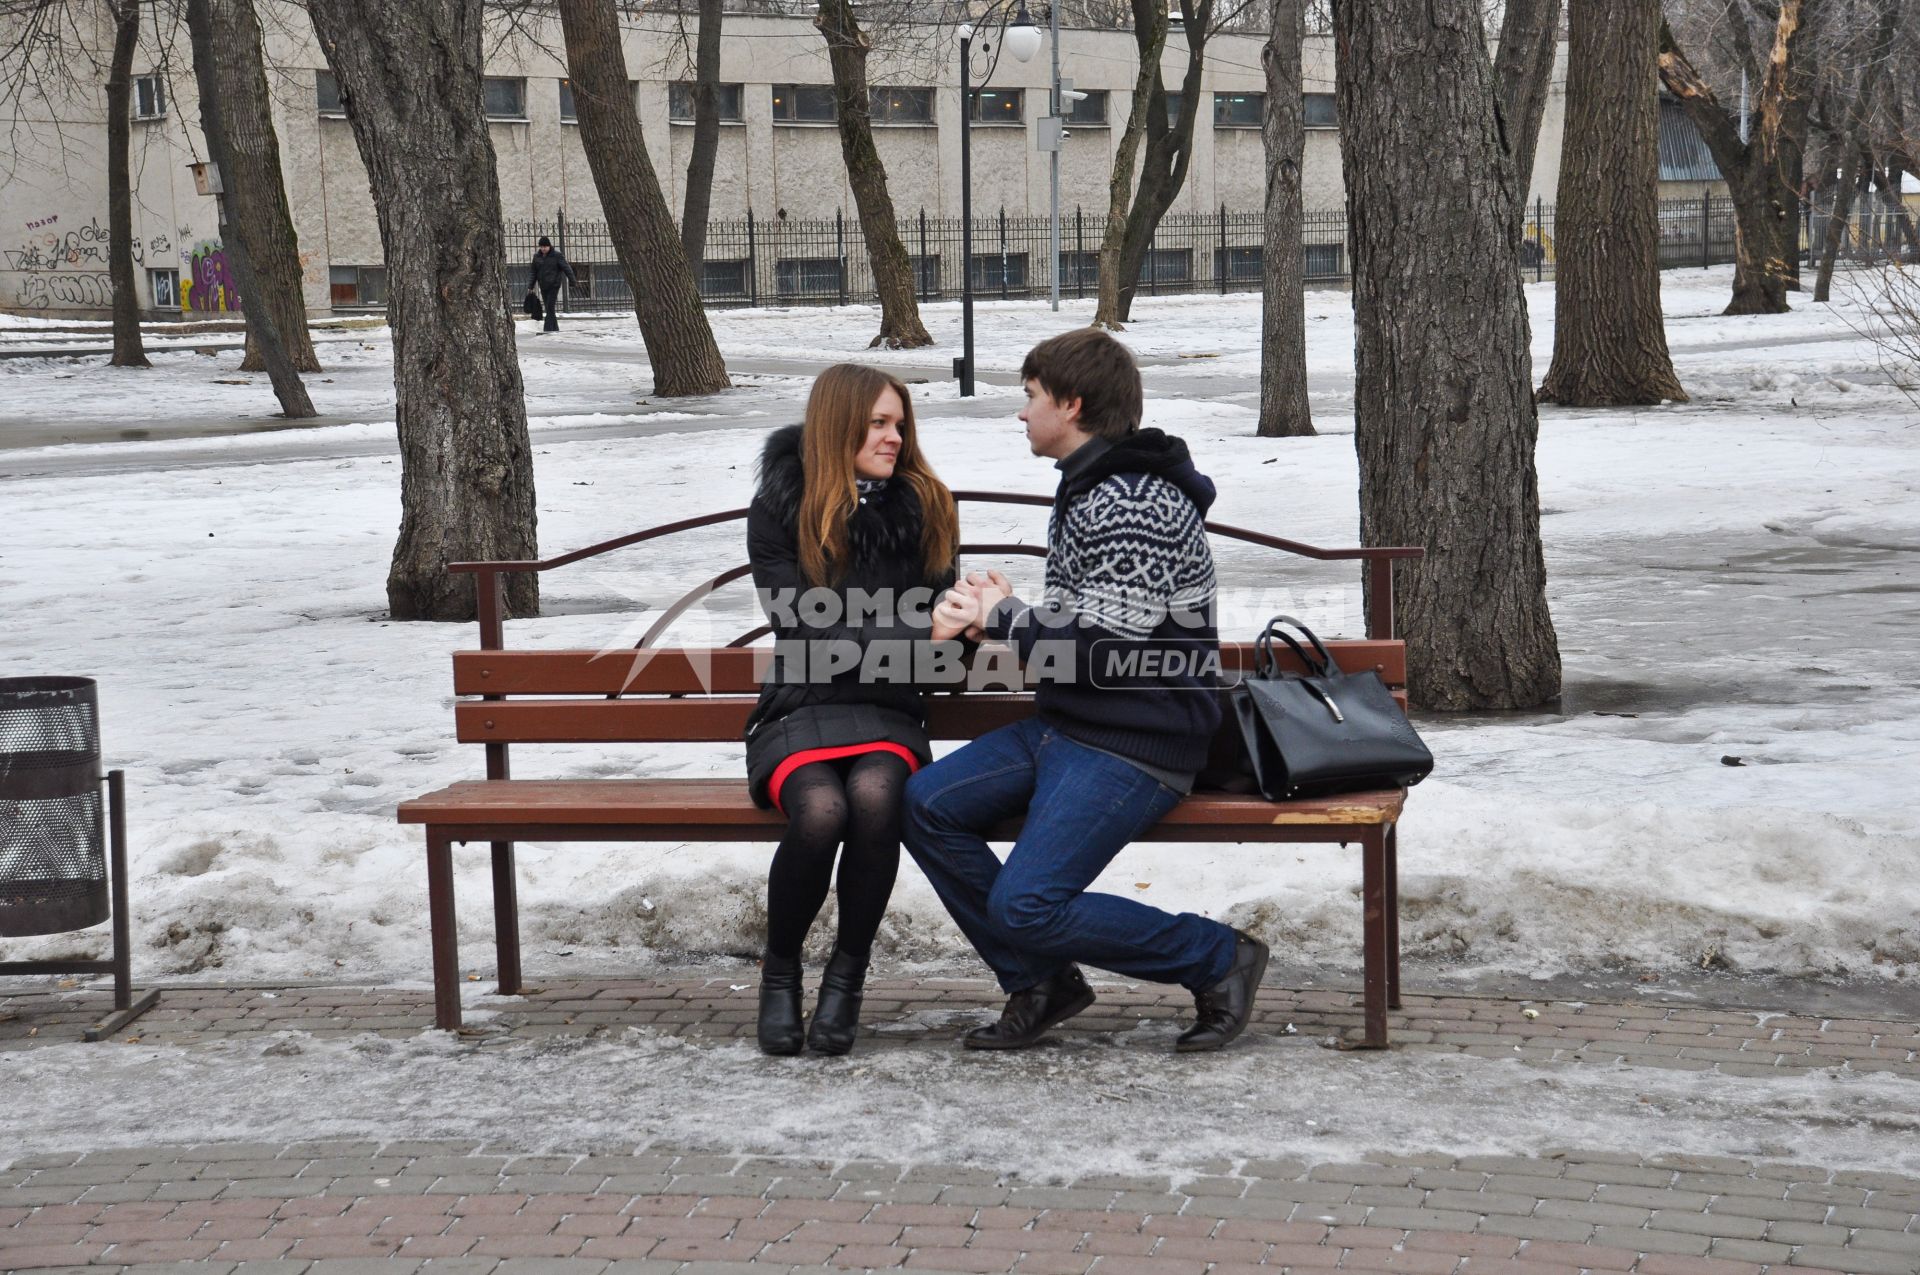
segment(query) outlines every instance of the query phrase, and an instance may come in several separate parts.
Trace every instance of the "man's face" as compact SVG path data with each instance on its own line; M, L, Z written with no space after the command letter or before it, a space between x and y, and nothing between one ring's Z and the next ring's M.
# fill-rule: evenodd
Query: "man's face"
M1078 398L1058 402L1036 378L1025 381L1026 403L1018 415L1025 424L1027 438L1034 455L1059 460L1071 454L1091 436L1078 425L1081 402Z

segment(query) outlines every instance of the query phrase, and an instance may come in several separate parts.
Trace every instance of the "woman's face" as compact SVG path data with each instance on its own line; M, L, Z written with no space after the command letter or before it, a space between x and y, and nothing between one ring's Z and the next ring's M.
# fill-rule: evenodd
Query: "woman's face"
M854 468L859 477L870 479L885 479L892 476L903 441L901 426L904 414L904 406L898 393L890 386L881 390L872 407L864 440L854 459Z

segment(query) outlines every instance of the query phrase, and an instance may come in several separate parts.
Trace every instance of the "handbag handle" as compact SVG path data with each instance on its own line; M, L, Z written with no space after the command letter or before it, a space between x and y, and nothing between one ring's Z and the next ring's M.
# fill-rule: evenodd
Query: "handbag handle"
M1297 619L1286 615L1276 615L1268 621L1264 630L1256 640L1255 674L1263 678L1272 676L1278 667L1271 649L1273 638L1277 637L1289 646L1310 675L1331 676L1337 672L1337 667L1329 651L1313 631ZM1320 657L1319 662L1310 656L1298 640L1283 629L1284 625L1291 625L1302 633Z
M1269 627L1255 639L1255 676L1262 679L1269 679L1278 675L1277 662L1271 650L1273 639L1277 636L1290 647L1310 673L1316 671L1313 660L1292 636L1277 628Z

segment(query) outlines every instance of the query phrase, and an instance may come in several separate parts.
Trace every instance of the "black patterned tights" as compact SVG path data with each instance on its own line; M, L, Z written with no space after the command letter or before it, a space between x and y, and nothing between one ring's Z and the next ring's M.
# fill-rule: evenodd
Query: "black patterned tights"
M775 956L799 958L806 934L824 903L838 854L839 949L863 961L867 958L890 897L898 868L904 787L910 770L900 756L878 751L834 761L808 763L785 778L779 794L790 824L774 855L767 882L768 951Z

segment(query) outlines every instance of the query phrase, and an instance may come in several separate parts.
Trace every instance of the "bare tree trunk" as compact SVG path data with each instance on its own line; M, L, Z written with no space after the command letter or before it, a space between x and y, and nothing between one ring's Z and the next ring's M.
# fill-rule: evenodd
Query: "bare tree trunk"
M1856 189L1864 185L1860 150L1849 146L1835 189L1822 246L1813 299L1817 303L1829 303L1832 281L1838 254L1847 237Z
M1190 165L1194 130L1203 110L1211 120L1211 105L1202 89L1206 40L1213 13L1213 0L1180 0L1184 31L1188 46L1188 63L1182 80L1182 115L1176 126L1166 126L1163 92L1159 91L1158 58L1154 59L1156 98L1161 104L1148 115L1146 146L1140 169L1140 179L1128 214L1118 273L1117 318L1122 324L1128 320L1156 229L1184 183Z
M559 0L560 13L581 138L608 223L609 234L634 298L636 315L655 378L656 396L705 395L731 387L686 255L646 147L628 77L614 0Z
M1557 199L1558 250L1553 357L1538 398L1572 406L1651 404L1688 399L1674 372L1665 336L1660 297L1658 194L1658 100L1655 94L1660 16L1659 0L1571 0L1566 122Z
M1428 555L1397 574L1400 626L1409 645L1409 690L1414 704L1433 709L1511 709L1542 705L1560 692L1561 661L1547 603L1534 451L1539 427L1532 393L1528 322L1515 260L1519 238L1511 166L1500 132L1477 0L1369 0L1336 6L1337 93L1354 267L1356 327L1356 446L1360 459L1362 540L1369 545L1420 545Z
M253 156L247 161L238 161L226 126L231 103L225 95L221 63L229 73L238 59L231 48L216 53L216 44L244 37L230 27L220 27L221 39L217 42L212 0L186 0L185 15L189 30L203 132L210 157L219 168L224 193L216 196L220 229L227 260L240 291L250 351L259 350L261 368L267 371L284 416L292 420L317 416L279 328L280 319L263 294L273 287L263 279L252 250L263 222L246 223L246 211L258 217L276 200L284 213L285 205L276 163L271 177L275 195L246 188L263 177ZM298 331L305 332L304 309Z
M1304 141L1302 52L1305 32L1305 0L1272 0L1270 34L1262 50L1266 98L1263 132L1266 172L1264 232L1260 416L1257 433L1265 437L1315 435L1307 389L1305 343L1302 170Z
M694 83L694 127L687 169L681 232L683 249L697 283L703 270L704 248L710 212L712 185L719 138L718 91L724 0L699 0Z
M535 487L520 368L504 296L502 219L496 165L483 107L483 0L417 0L399 7L380 0L307 0L318 42L351 107L349 118L374 198L388 272L402 478L402 520L388 581L389 608L395 619L469 620L475 616L474 576L447 572L450 561L537 559ZM538 614L538 576L516 572L505 577L507 603L517 616Z
M243 304L249 320L264 306L296 372L322 371L308 328L298 244L287 199L262 52L260 28L252 0L211 0L213 78L225 148L222 169L229 210L248 257L255 282L252 291L243 286ZM267 370L257 356L249 323L249 351L242 370Z
M1775 37L1748 140L1742 142L1734 115L1723 106L1662 23L1659 65L1662 84L1681 102L1728 183L1734 208L1736 252L1734 289L1725 314L1785 313L1789 308L1785 294L1796 272L1794 246L1797 241L1800 197L1793 180L1797 150L1803 144L1807 120L1807 76L1802 66L1806 17L1819 0L1780 0Z
M132 253L132 198L130 168L132 99L132 64L139 40L141 0L114 0L115 37L106 89L109 213L109 272L112 296L113 367L151 367L144 351L140 325L140 309Z
M1841 173L1832 203L1817 274L1814 301L1828 303L1837 255L1847 235L1855 198L1868 199L1873 174L1877 166L1871 154L1879 84L1886 67L1895 60L1896 39L1902 7L1900 0L1878 0L1879 20L1854 101L1846 113L1846 132Z
M880 331L869 344L895 349L916 348L934 344L918 313L912 262L899 236L885 169L873 141L866 61L872 44L859 26L850 0L821 0L814 21L828 45L835 94L838 129L844 159L882 312Z
M1121 298L1126 283L1123 271L1123 256L1134 186L1134 175L1142 141L1149 129L1149 121L1157 119L1164 130L1165 99L1160 77L1160 63L1168 33L1168 0L1132 0L1133 27L1139 59L1128 119L1116 150L1109 186L1109 206L1099 253L1097 306L1092 325L1119 331L1125 327Z
M1503 131L1514 163L1516 200L1523 210L1530 190L1539 134L1557 50L1562 0L1506 0L1494 71Z
M1920 260L1920 231L1916 230L1915 221L1902 199L1903 174L1909 170L1905 164L1896 162L1889 165L1883 174L1876 169L1873 179L1881 199L1895 226L1897 241L1903 241L1915 260ZM1892 252L1898 257L1900 249L1896 246Z

